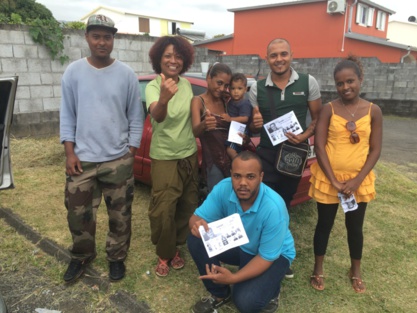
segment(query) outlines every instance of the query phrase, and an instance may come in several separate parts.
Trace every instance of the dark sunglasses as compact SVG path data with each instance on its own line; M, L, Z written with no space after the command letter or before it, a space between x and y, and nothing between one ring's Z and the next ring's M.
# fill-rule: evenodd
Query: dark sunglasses
M356 125L354 121L350 121L346 123L346 126L347 130L351 132L351 134L349 138L351 143L354 144L358 143L360 142L360 138L358 134L355 132L356 128Z

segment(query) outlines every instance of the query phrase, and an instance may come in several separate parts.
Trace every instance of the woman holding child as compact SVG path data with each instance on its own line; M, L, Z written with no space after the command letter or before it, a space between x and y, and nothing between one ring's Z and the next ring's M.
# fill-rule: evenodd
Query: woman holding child
M216 63L209 68L206 79L207 81L207 91L199 96L195 96L191 102L192 127L194 136L199 138L202 146L202 153L203 157L202 172L203 177L207 180L207 185L209 192L220 181L224 178L230 176L230 159L227 154L225 144L227 140L228 136L229 123L221 116L227 113L226 100L225 98L229 97L228 90L232 74L231 70L227 65L220 63Z
M339 98L325 105L321 111L315 130L315 148L318 162L311 166L311 183L309 195L317 201L318 220L314 236L314 246L315 262L313 272L310 278L311 286L317 290L324 290L324 282L323 263L331 230L333 226L339 204L339 198L351 199L356 198L357 208L353 210L345 209L345 221L351 264L348 275L354 290L358 293L365 293L365 285L362 279L360 267L363 247L363 225L367 203L375 198L374 174L372 170L379 158L382 144L382 114L379 107L360 97L360 91L363 78L362 65L357 58L351 56L337 63L333 73L336 87Z

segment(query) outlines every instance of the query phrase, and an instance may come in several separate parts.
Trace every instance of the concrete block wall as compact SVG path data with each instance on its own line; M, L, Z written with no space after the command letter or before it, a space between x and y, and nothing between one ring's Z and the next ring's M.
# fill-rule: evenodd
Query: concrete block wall
M14 120L12 128L12 134L17 137L30 136L46 136L59 133L59 109L61 97L61 88L60 84L62 75L69 63L89 55L89 49L84 37L84 32L77 30L65 30L64 53L71 59L63 65L57 60L51 60L49 53L44 46L35 43L30 36L26 26L16 25L0 25L0 77L19 75L19 81L14 112ZM384 114L417 117L417 66L412 64L391 64L381 63L377 58L367 58L362 60L364 67L364 73L363 96L381 106ZM152 68L149 62L148 53L156 38L145 36L117 34L112 56L128 64L138 75L152 73ZM195 54L195 62L189 71L196 72L201 72L201 62L222 62L228 64L234 72L241 72L254 76L266 76L269 70L265 60L257 55L249 55L233 56L223 55L219 56L211 53L206 49L196 47ZM297 71L311 73L318 80L322 93L324 103L336 97L333 76L333 69L339 59L295 59L292 64Z
M28 31L28 27L20 25L0 25L0 77L19 76L19 80L15 103L12 133L15 137L34 136L46 136L58 133L59 127L59 110L61 98L61 77L66 68L71 62L89 55L89 49L84 37L84 31L78 30L65 30L64 53L69 57L69 61L62 65L59 60L52 60L46 48L34 42ZM141 36L140 40L134 35L117 34L112 55L132 67L136 73L152 73L152 68L148 61L148 52L153 43L155 38Z
M408 63L398 64L381 63L377 58L363 58L361 61L363 66L364 80L362 87L363 97L379 105L384 114L389 114L408 117L413 117L417 118L417 65ZM317 58L315 59L293 59L293 66L297 71L312 74L317 80L321 88L323 104L337 97L333 76L333 70L340 58ZM269 67L264 60L259 58L255 55L227 56L214 57L209 55L196 57L197 61L213 61L223 62L229 65L233 70L255 76L259 72L260 77L268 75Z

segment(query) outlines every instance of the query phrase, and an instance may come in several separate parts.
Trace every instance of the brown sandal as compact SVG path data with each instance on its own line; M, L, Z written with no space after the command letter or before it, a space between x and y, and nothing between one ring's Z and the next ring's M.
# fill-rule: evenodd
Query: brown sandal
M184 259L181 258L179 254L180 253L178 249L176 252L176 254L172 260L171 258L170 265L171 265L173 269L178 270L183 268L185 264Z
M320 291L324 290L324 275L314 275L314 274L310 276L310 285L316 290Z
M356 293L364 293L366 290L365 284L363 282L361 278L352 276L350 278L352 286Z
M156 275L160 277L164 277L168 275L169 271L169 267L167 263L168 263L169 259L164 259L158 258L158 263L155 269L155 271Z

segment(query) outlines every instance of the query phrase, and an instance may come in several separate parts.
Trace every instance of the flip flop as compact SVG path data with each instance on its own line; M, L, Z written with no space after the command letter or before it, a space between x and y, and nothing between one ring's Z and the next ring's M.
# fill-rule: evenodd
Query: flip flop
M314 275L314 274L310 276L310 285L316 290L320 291L324 290L324 275Z
M365 284L363 282L361 278L352 276L350 278L352 286L356 293L364 293L366 290Z

